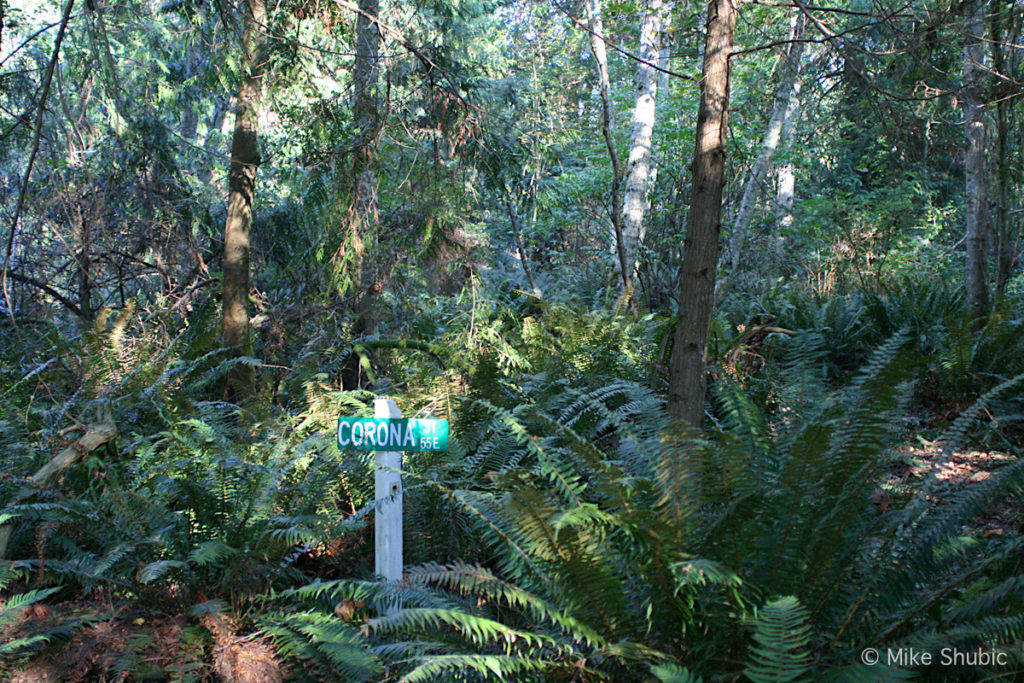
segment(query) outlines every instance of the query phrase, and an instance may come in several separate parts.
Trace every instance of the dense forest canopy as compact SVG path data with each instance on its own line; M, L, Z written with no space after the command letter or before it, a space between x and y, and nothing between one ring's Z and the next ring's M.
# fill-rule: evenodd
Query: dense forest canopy
M721 681L1012 679L1024 672L1022 393L1024 162L1022 0L416 0L0 0L0 676L14 680ZM448 450L404 454L404 572L398 581L375 576L373 539L384 502L374 490L375 455L334 439L339 417L369 418L379 397L391 397L404 416L449 421Z

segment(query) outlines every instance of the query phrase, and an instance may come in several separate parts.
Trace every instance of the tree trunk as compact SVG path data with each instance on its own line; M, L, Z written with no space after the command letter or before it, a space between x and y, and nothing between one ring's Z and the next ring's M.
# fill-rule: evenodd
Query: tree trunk
M670 28L671 16L670 12L663 12L663 18L658 61L659 70L658 77L658 90L661 94L661 103L667 102L670 95L670 85L669 74L671 51L671 41ZM652 142L652 157L648 190L652 190L656 187L658 175L658 146ZM646 204L646 212L651 213L650 191L648 192ZM641 233L641 245L643 241L644 233Z
M374 142L380 127L379 99L378 94L380 31L377 22L380 0L359 0L356 24L356 54L353 77L353 115L357 138L354 146L352 167L353 199L347 227L349 234L346 241L352 249L353 269L353 282L357 289L354 310L356 318L352 333L357 336L373 334L376 326L373 310L375 301L383 289L375 269L364 262L367 242L373 247L377 239L377 180L374 169Z
M631 286L629 269L623 267L626 257L621 220L622 209L621 205L622 199L620 188L621 171L617 151L612 133L613 111L601 6L601 0L588 0L587 4L589 33L598 73L599 89L602 102L602 131L608 151L612 170L611 195L611 218L616 259L616 268L619 272L624 292L628 292Z
M264 65L262 55L266 17L264 0L245 0L242 51L245 76L238 93L235 126L232 141L229 177L229 195L225 228L223 278L223 343L235 356L245 355L249 345L249 316L248 312L250 235L256 174L261 160L258 147L258 125ZM238 398L244 398L252 391L252 371L248 365L241 364L233 368L228 378L228 391Z
M505 193L505 201L506 209L510 219L517 250L518 250L520 263L529 286L534 295L539 298L543 295L536 283L529 265L523 242L516 203L506 188Z
M730 78L730 56L733 49L736 10L733 0L710 0L697 125L690 210L680 275L678 313L669 368L669 387L668 408L671 416L699 429L702 425L705 388L705 356L712 314L717 263L728 124L728 109Z
M639 58L645 61L638 62L636 81L637 94L632 123L632 129L622 213L622 243L620 268L628 275L622 281L627 284L635 279L635 270L639 249L644 237L644 221L651 176L651 160L652 136L656 115L656 105L658 86L658 70L653 66L659 62L659 43L662 36L662 0L649 0L641 21Z
M988 229L986 168L985 157L986 137L984 109L982 103L982 81L984 54L984 4L979 0L964 3L964 66L962 104L965 122L965 151L966 257L967 301L972 314L977 317L985 315L989 308L986 237Z
M378 66L380 35L376 17L379 11L379 0L359 0L356 24L356 55L353 78L353 115L357 137L354 147L353 180L355 184L354 204L360 223L376 213L376 179L372 168L373 156L373 141L378 130L379 108L377 87L379 70Z
M1007 63L1003 51L1004 41L1011 46L1019 43L1019 14L1014 14L1004 7L1003 0L993 0L991 13L991 48L996 81L999 87L996 92L996 125L997 147L995 177L997 185L996 214L994 222L996 235L996 269L995 297L998 301L1003 295L1015 265L1018 248L1018 235L1011 222L1009 185L1011 178L1011 163L1009 158L1010 108L1017 98L1003 94L1003 84L1011 80L1015 65ZM1004 12L1009 13L1009 27L1005 23Z
M790 155L795 140L796 126L799 116L801 80L797 78L794 82L782 128L783 154L785 160L777 170L777 184L775 204L775 256L780 261L784 256L785 235L792 229L793 219L792 213L795 194L795 167Z
M763 137L758 157L750 171L744 189L741 201L734 220L729 241L727 263L730 279L738 270L745 241L751 225L755 207L764 179L770 169L772 160L780 142L787 122L795 120L795 106L798 101L800 62L803 50L802 36L805 20L799 9L795 9L790 34L791 44L782 66L773 110Z

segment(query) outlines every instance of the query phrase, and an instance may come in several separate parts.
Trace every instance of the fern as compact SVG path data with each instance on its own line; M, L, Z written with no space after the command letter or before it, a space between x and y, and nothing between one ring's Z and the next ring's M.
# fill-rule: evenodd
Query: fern
M812 668L809 654L806 650L810 639L809 615L796 598L789 596L769 602L759 610L754 622L753 644L751 648L751 662L746 672L747 676L755 683L780 683L800 680L808 674Z

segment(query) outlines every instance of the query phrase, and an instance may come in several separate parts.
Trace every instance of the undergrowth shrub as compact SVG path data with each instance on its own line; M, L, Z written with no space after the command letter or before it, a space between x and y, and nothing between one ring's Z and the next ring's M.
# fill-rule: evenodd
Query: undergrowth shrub
M949 280L921 274L877 283L874 289L825 296L792 288L770 291L753 302L737 291L729 295L716 313L709 355L718 365L718 372L741 382L747 394L770 412L774 409L782 366L787 365L793 344L779 331L750 337L750 333L762 329L819 334L826 352L818 356L816 369L834 389L848 383L856 370L866 362L871 350L898 334L904 336L917 364L911 376L915 381L913 396L915 409L940 428L948 424L976 399L1001 381L1024 372L1024 360L1018 351L1020 335L1024 329L1024 309L1020 300L1007 296L981 321L973 321L966 308L962 287ZM1019 410L1011 397L1003 397L995 407L1009 415Z
M0 527L5 552L19 582L32 580L42 593L20 591L5 578L4 598L12 609L45 593L82 606L89 619L66 614L42 631L54 646L67 641L90 619L112 619L128 605L149 617L191 614L202 632L210 614L245 633L253 630L252 616L268 593L306 582L314 575L353 576L367 573L365 506L372 498L372 468L367 454L337 453L333 435L339 404L360 415L371 411L372 393L340 392L314 377L303 386L301 409L289 412L264 402L239 406L215 399L219 381L236 363L260 364L252 358L226 359L209 332L215 325L200 316L174 334L164 333L163 320L141 319L130 310L108 318L101 316L92 329L69 342L35 350L54 358L32 367L6 391L9 401L0 406L0 438L23 458L4 458L1 487L7 502ZM26 478L72 438L62 438L61 428L73 419L83 423L110 419L121 432L116 442L94 452L42 488L27 485ZM114 657L127 672L154 641L141 629ZM24 641L12 630L1 638L22 659L41 648L40 638ZM195 644L190 625L182 633L181 649L202 653L207 646ZM42 400L38 394L61 382L64 402Z

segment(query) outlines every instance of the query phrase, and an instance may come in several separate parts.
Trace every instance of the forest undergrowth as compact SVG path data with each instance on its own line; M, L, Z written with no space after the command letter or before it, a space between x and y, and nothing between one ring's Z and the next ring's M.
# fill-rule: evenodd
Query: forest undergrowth
M383 334L357 339L321 312L278 326L294 311L269 311L254 357L229 358L220 350L215 310L201 301L187 318L172 308L104 311L88 329L51 324L5 328L0 345L0 550L0 676L13 680L607 681L1008 680L1024 673L1024 577L1022 519L1021 302L1006 302L977 327L967 325L962 296L950 285L920 279L822 298L800 290L726 298L713 324L707 432L698 436L669 421L664 405L666 339L672 321L603 305L580 306L482 286L472 296L414 302ZM338 450L333 433L339 415L370 415L376 394L395 397L406 416L432 416L452 423L449 452L406 454L406 578L399 586L373 580L372 454ZM864 650L974 653L953 666L865 662ZM227 401L223 378L239 363L256 369L257 393L242 404Z

